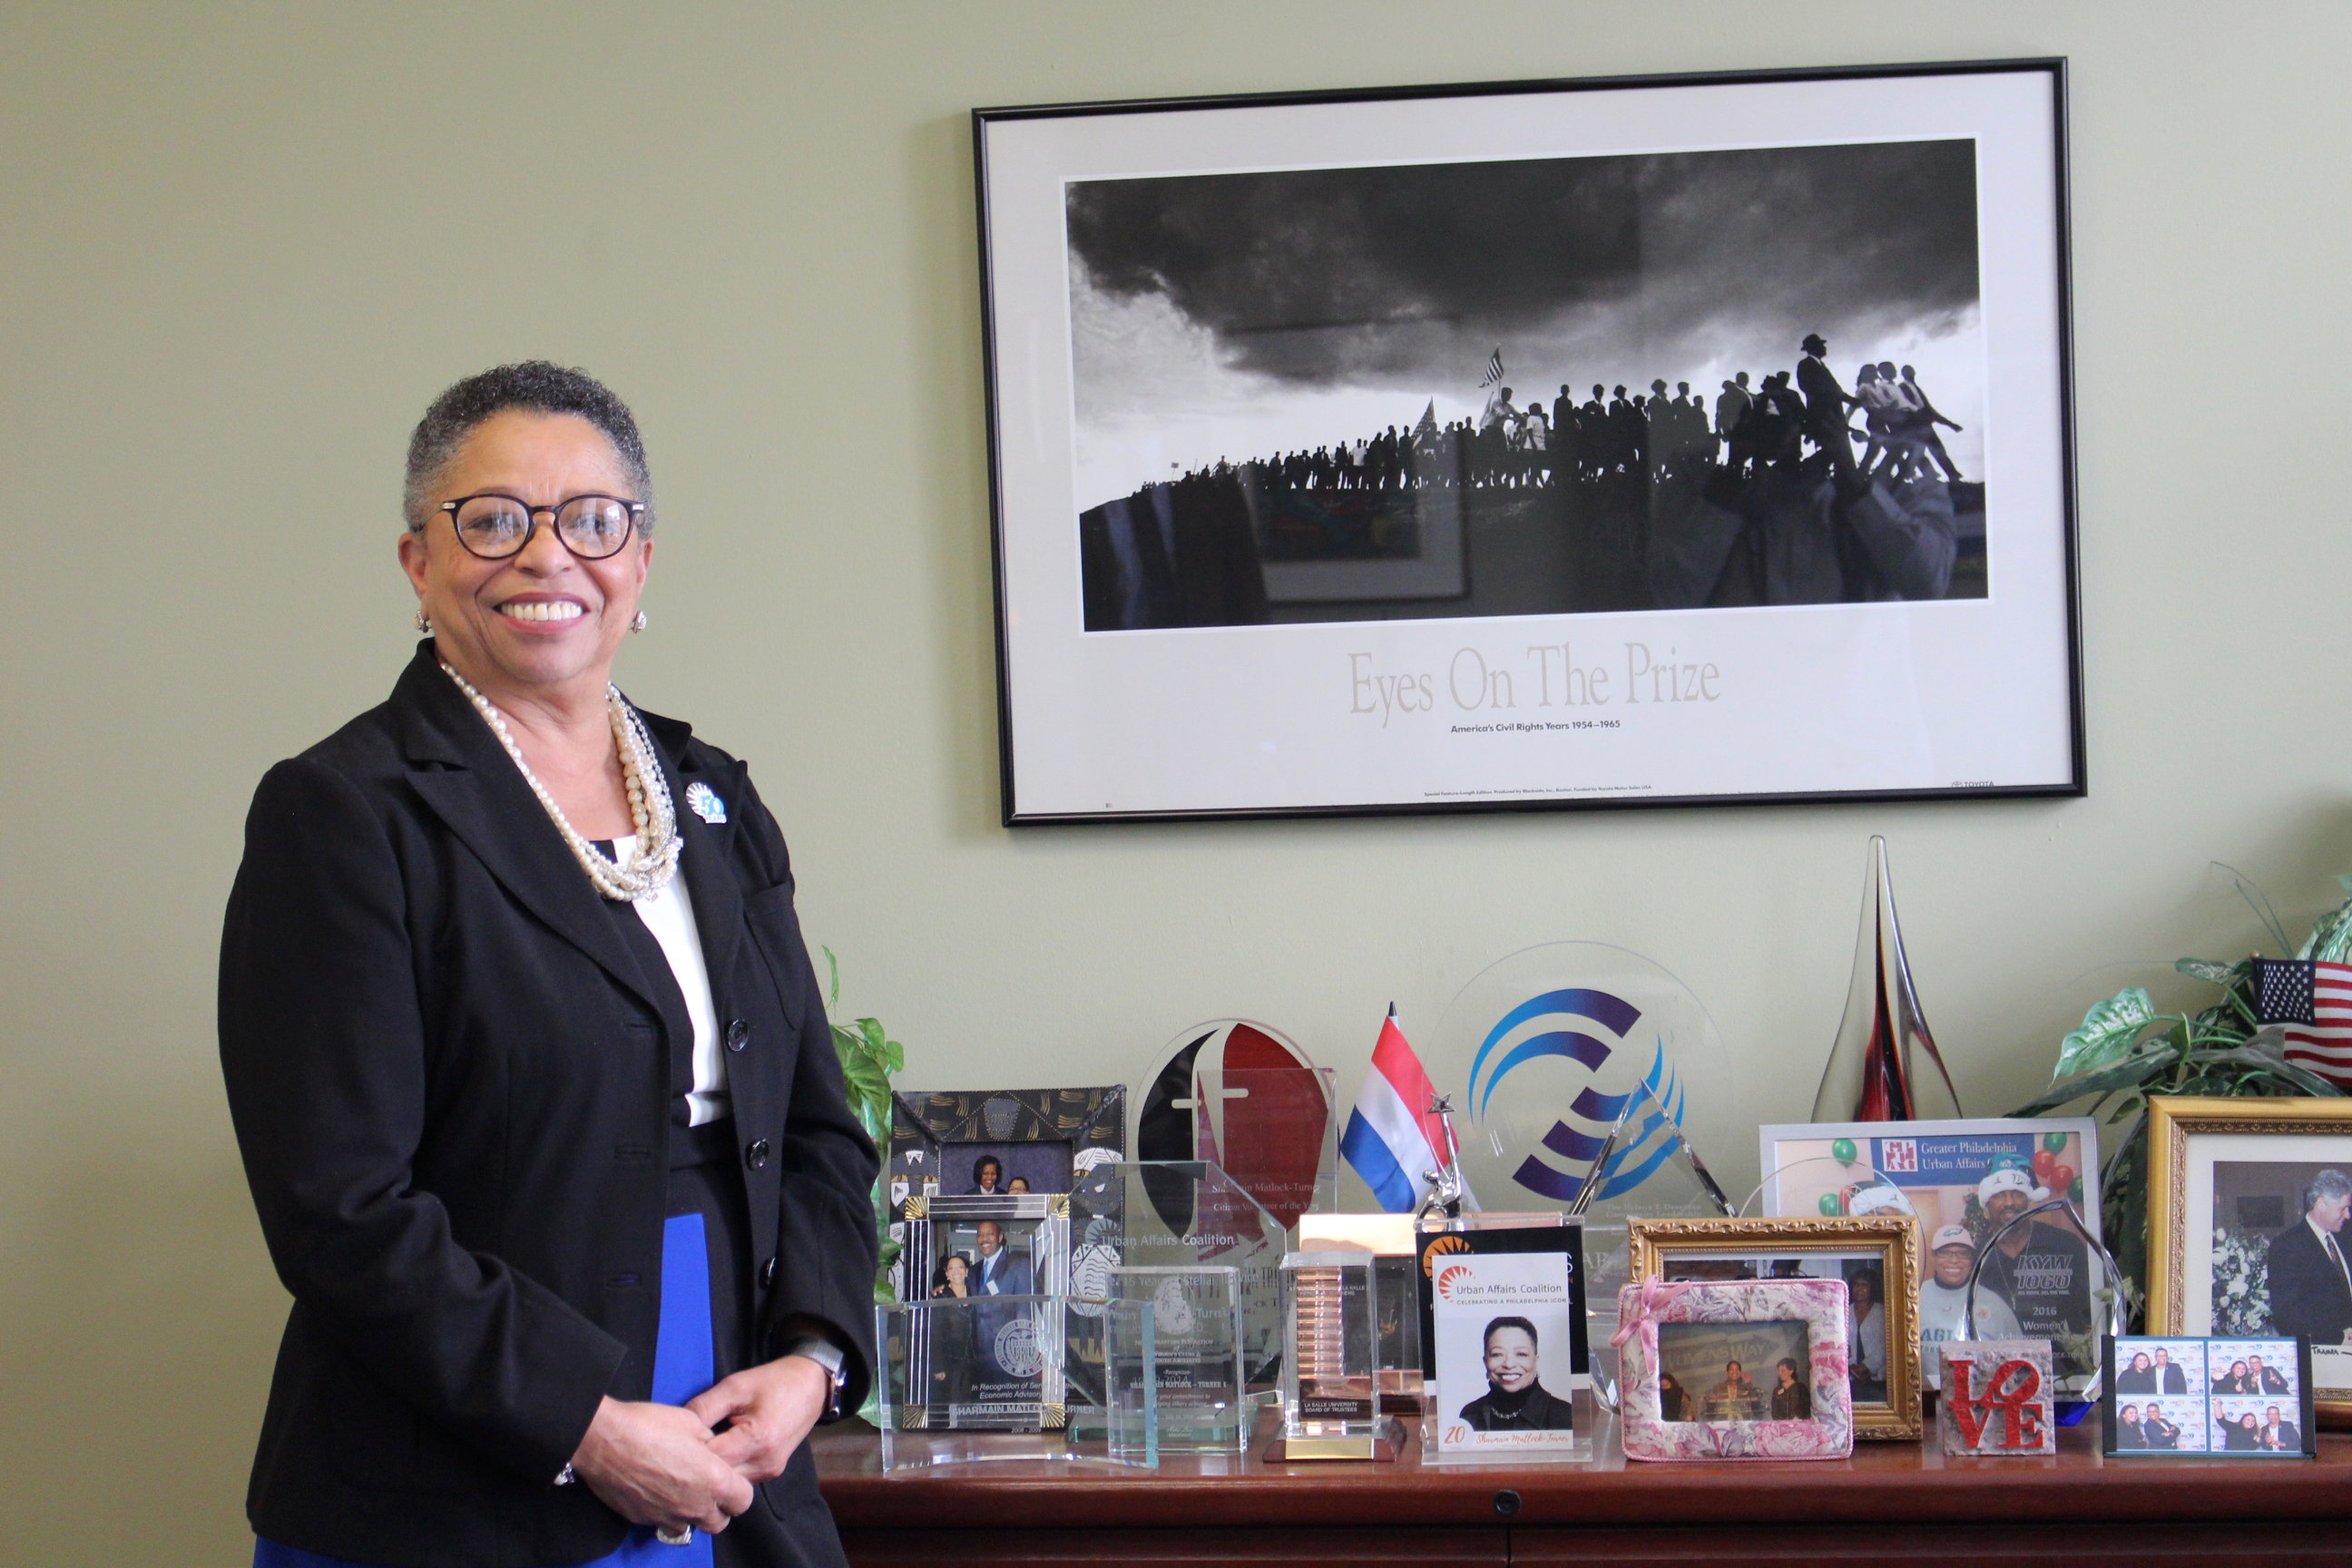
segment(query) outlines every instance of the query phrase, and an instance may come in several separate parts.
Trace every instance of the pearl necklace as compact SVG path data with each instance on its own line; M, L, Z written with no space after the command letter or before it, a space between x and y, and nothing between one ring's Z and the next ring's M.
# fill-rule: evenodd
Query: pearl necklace
M672 880L682 847L666 778L638 715L608 681L607 705L637 840L628 865L623 866L574 829L547 789L530 770L499 710L445 660L441 667L486 721L552 821L583 870L603 897L613 901L635 901L659 891Z

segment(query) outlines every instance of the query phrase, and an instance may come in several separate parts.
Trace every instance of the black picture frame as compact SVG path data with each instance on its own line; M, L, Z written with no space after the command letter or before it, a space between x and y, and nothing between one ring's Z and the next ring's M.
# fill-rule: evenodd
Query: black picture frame
M2100 1405L2103 1433L2102 1452L2107 1458L2214 1459L2314 1458L2317 1457L2311 1348L2304 1339L2259 1336L2208 1337L2153 1334L2105 1337L2103 1342ZM2205 1367L2192 1378L2184 1378L2179 1392L2148 1392L2119 1386L2118 1367L2143 1347L2166 1349L2177 1363L2183 1347L2242 1347L2249 1345L2275 1345L2293 1357L2296 1386L2291 1394L2230 1393L2214 1384ZM2230 1447L2212 1442L2215 1415L2236 1408L2274 1405L2284 1398L2298 1415L2297 1446L2292 1448ZM2126 1430L2140 1424L2121 1422L2118 1412L2144 1401L2147 1406L2164 1405L2172 1415L2193 1410L2202 1444L2159 1447L2127 1440Z
M1791 802L2064 796L2087 793L2076 540L2064 59L2037 58L1486 83L990 108L973 110L996 608L1002 819L1008 825ZM1646 588L1592 610L1561 603L1485 608L1478 585L1515 580L1481 559L1469 524L1465 588L1428 581L1349 620L1299 598L1283 625L1257 618L1245 560L1209 607L1154 608L1167 584L1209 581L1180 558L1211 534L1263 568L1273 547L1263 505L1238 523L1223 475L1145 405L1119 413L1140 436L1082 439L1078 331L1066 193L1084 184L1633 157L1612 142L1578 152L1571 127L1471 155L1442 139L1351 152L1349 129L1419 115L1495 127L1516 116L1653 115L1662 126L1713 112L1762 126L1813 117L1782 140L1646 135L1644 156L1829 155L1843 113L1919 100L1934 106L1885 125L1886 146L1974 139L1980 402L2002 456L1982 489L1983 598L1823 599L1822 574L1795 600L1717 603L1730 571L1650 570L1660 533L1642 536ZM1579 638L1611 654L1589 668L1662 691L1654 639L1689 667L1688 709L1578 707ZM1807 693L1822 669L1877 666L1895 645L1916 649L1910 689L1841 696L1835 711ZM1793 651L1811 634L1769 621L1796 605L1848 614L1824 666ZM1316 525L1354 551L1343 472ZM1903 528L1947 531L1956 573L1970 549L1964 497L1948 521ZM1768 534L1709 516L1707 539L1761 552ZM1444 554L1419 500L1391 535ZM1895 578L1851 563L1837 567L1840 595ZM1831 440L1818 447L1851 531L1852 507ZM1153 479L1144 449L1183 452L1171 469L1204 479ZM1747 681L1727 709L1707 710L1737 659ZM1708 595L1634 603L1668 577ZM1267 453L1242 450L1234 475L1268 472ZM1247 329L1274 336L1316 326L1282 317ZM1315 498L1286 481L1241 495ZM1899 758L1888 737L1907 728L1919 743ZM1456 675L1467 657L1475 674L1468 708ZM1986 124L1955 109L1977 93ZM1220 415L1262 403L1210 400Z

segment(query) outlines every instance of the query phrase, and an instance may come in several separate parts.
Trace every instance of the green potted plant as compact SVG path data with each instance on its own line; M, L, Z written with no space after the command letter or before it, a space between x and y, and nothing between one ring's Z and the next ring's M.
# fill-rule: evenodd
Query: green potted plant
M844 1025L835 1016L839 985L838 960L829 947L824 949L829 965L828 1014L835 1046L845 1081L848 1102L866 1131L886 1156L886 1169L878 1175L871 1197L881 1255L873 1290L877 1305L896 1301L890 1274L902 1245L890 1239L887 1157L891 1134L891 1076L904 1068L904 1047L872 1016Z
M2143 987L2130 987L2093 1006L2061 1043L2050 1089L2011 1114L2022 1117L2050 1114L2087 1101L2086 1111L2123 1132L2110 1138L2101 1184L2103 1237L2126 1279L2135 1308L2144 1297L2147 1255L2147 1100L2151 1096L2342 1096L2337 1085L2285 1059L2282 1030L2258 1024L2251 957L2232 963L2184 957L2174 968L2219 990L2219 997L2200 1010L2164 1014ZM2338 877L2347 901L2319 919L2295 957L2341 963L2352 949L2352 877ZM2266 900L2240 878L2236 885L2284 952L2291 945Z

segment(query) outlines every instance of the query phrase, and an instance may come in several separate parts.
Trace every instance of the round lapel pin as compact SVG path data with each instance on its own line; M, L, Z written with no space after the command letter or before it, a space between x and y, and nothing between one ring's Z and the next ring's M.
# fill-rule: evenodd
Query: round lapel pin
M689 808L708 825L724 824L728 820L725 802L707 784L698 781L689 784L686 792L686 800Z

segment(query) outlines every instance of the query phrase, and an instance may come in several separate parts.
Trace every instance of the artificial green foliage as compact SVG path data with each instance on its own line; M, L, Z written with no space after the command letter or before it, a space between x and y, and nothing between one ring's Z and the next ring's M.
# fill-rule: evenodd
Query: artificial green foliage
M904 1067L904 1049L875 1017L862 1017L848 1025L835 1020L831 1026L835 1047L845 1076L848 1102L867 1135L887 1153L889 1144L891 1120L891 1076ZM874 1301L888 1305L897 1300L890 1285L890 1272L902 1246L889 1237L890 1209L886 1175L878 1175L871 1197L880 1249L879 1266L874 1285ZM828 947L824 950L829 965L828 1016L838 1005L838 961Z
M2101 1182L2103 1235L2126 1278L2136 1303L2144 1298L2147 1256L2147 1100L2153 1095L2202 1097L2342 1096L2336 1085L2285 1060L2282 1032L2256 1026L2252 963L2181 959L2176 970L2220 988L2220 999L2196 1013L2159 1014L2147 991L2135 986L2095 1005L2062 1041L2051 1089L2011 1115L2046 1116L2087 1101L2087 1112L2123 1132L2102 1135L2110 1151ZM2348 896L2346 905L2321 917L2295 956L2339 963L2352 947L2352 878L2338 878ZM2265 899L2240 879L2238 888L2283 948L2289 945Z

